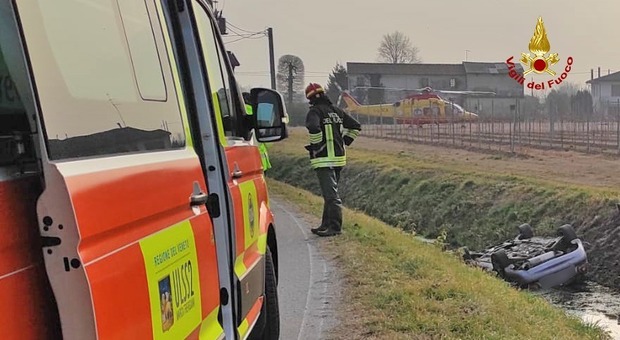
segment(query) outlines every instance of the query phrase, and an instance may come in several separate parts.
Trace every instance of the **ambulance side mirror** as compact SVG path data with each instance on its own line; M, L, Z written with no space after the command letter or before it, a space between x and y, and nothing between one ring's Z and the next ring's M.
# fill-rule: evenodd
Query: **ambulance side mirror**
M256 137L259 142L275 142L287 138L288 134L286 125L288 122L288 116L283 98L280 93L274 90L265 88L254 88L250 91L250 95L253 111L252 124L256 132Z

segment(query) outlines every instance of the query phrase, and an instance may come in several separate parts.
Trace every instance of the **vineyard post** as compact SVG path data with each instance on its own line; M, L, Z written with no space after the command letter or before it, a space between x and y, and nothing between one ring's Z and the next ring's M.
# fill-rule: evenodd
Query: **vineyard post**
M617 129L616 133L617 143L618 153L620 153L620 100L619 98L617 104L616 117Z
M586 114L586 126L587 144L587 151L589 154L590 150L590 118L589 114Z

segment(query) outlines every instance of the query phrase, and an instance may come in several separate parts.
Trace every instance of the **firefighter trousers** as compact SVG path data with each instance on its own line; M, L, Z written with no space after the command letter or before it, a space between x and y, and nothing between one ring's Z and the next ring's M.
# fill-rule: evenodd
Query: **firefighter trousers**
M319 168L315 169L318 177L322 195L324 200L323 214L320 229L328 228L335 231L341 231L342 227L342 202L339 196L338 189L339 180L340 180L341 167L335 167L331 168Z

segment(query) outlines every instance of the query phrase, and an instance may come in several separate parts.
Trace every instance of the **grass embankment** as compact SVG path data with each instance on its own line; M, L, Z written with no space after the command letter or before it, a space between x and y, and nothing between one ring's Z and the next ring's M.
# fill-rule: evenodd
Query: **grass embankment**
M348 150L348 164L342 175L341 193L345 205L407 231L413 231L428 238L435 238L445 232L450 246L467 246L472 249L478 249L515 236L518 224L530 223L537 235L554 235L559 226L566 223L572 224L582 238L593 244L588 250L594 278L599 282L616 287L620 286L620 278L613 266L620 261L620 255L617 251L619 244L616 227L620 222L613 197L617 197L617 193L596 188L562 185L536 179L460 168L453 165L430 162L414 154L390 150L380 153L355 146ZM302 148L306 141L305 135L294 132L288 141L274 145L269 149L273 167L267 176L310 191L315 194L320 194L316 176L310 168L306 151Z
M321 240L331 253L335 253L339 275L344 279L344 302L339 311L340 324L331 336L335 339L561 339L605 339L603 332L596 326L584 324L579 320L550 305L541 298L526 292L517 291L504 282L476 269L463 265L459 258L444 252L438 246L420 241L403 231L392 227L362 213L344 209L344 234L338 237ZM306 212L315 216L321 216L322 199L308 192L277 181L270 180L269 185L271 193L294 203Z

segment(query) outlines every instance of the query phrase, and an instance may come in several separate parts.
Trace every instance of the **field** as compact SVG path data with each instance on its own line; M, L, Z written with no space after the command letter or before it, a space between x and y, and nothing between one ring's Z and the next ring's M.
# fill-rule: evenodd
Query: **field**
M620 125L617 120L604 120L591 122L585 121L559 121L551 123L543 120L530 120L495 122L479 121L479 122L432 124L421 126L405 124L395 124L383 121L370 121L365 117L358 117L364 124L364 135L370 137L377 137L433 145L440 145L454 147L506 152L523 154L528 149L546 149L578 151L585 153L599 153L613 155L620 155Z
M429 144L418 143L414 140L391 138L373 138L363 137L358 139L352 149L361 149L397 155L402 153L415 154L416 158L439 165L471 172L479 171L496 173L504 175L514 175L534 178L561 184L566 184L606 190L615 190L620 188L620 177L617 172L620 167L620 157L603 154L589 154L573 151L561 151L528 147L523 146L519 148L519 153L515 155L508 153L496 153L494 148L487 152L479 152L485 150L475 149L453 148L447 143L446 147ZM367 130L363 136L374 135ZM501 146L495 146L499 150Z

